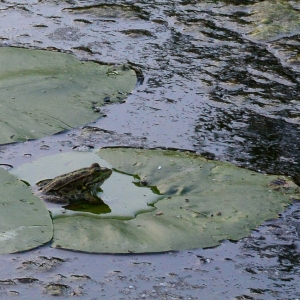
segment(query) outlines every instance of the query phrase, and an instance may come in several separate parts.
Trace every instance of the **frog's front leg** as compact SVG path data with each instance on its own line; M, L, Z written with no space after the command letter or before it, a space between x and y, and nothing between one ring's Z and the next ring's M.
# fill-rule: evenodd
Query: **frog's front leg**
M88 184L85 184L82 188L82 189L84 192L88 192L88 191L93 194L99 193L104 191L103 190L99 184L97 185L93 185L86 183Z
M84 200L89 203L98 204L104 204L104 202L101 198L96 195L91 194L90 192L86 191L84 195Z

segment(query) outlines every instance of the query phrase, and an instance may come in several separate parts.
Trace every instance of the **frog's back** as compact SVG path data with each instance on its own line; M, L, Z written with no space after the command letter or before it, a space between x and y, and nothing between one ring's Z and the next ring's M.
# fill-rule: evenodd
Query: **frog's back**
M39 188L39 190L43 189L43 191L46 187L48 185L54 180L52 179L44 179L46 180L42 180L36 183L36 184Z

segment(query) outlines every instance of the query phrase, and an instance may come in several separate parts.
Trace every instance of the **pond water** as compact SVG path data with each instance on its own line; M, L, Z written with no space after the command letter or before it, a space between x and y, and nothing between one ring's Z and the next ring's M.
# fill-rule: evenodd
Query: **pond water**
M0 4L0 40L2 45L70 52L80 59L116 64L129 63L138 73L138 84L125 103L105 106L102 111L106 116L87 126L37 141L1 146L1 162L17 166L51 154L107 146L164 147L193 150L210 158L227 161L261 172L289 175L299 182L299 111L300 72L299 3L295 1L233 1L163 1L113 1L17 1L7 1ZM299 215L299 203L295 203L279 219L266 222L247 238L235 243L227 241L215 249L138 256L88 255L44 247L23 254L1 256L0 296L19 295L25 300L33 295L70 297L75 295L92 298L103 297L115 299L200 299L210 293L212 299L300 299L300 288L297 284L300 270Z

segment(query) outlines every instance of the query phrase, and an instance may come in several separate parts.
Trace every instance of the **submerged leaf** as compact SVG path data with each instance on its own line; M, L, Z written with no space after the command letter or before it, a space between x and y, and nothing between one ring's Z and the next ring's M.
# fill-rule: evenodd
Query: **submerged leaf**
M298 9L294 8L291 1L279 0L271 0L266 1L260 1L251 6L252 10L252 14L248 17L246 19L254 24L256 28L251 32L250 31L250 36L261 40L267 40L277 38L280 36L298 32L300 27L300 22L299 13Z
M0 214L0 254L17 252L35 248L51 240L53 235L53 230L52 221L46 207L40 199L32 195L31 189L12 175L0 167L0 189L1 193L0 202L1 207Z
M103 219L92 218L87 216L77 216L54 219L54 246L69 249L91 252L120 253L136 252L134 253L155 252L217 246L221 240L228 239L236 240L246 236L253 229L265 220L276 217L278 212L282 211L287 204L291 202L291 197L297 190L297 186L283 176L279 181L277 176L268 176L233 166L231 164L207 160L197 155L186 152L157 150L144 150L115 148L111 149L107 148L99 150L99 155L117 169L123 172L137 175L151 186L156 186L165 197L155 204L156 211L141 213L129 220L121 220L113 218Z
M99 107L105 103L119 102L124 100L134 87L136 83L136 76L134 71L126 67L117 68L97 64L93 62L81 62L71 55L55 52L4 47L0 49L0 124L1 128L0 139L0 144L39 138L48 135L64 130L74 128L92 121L99 117Z

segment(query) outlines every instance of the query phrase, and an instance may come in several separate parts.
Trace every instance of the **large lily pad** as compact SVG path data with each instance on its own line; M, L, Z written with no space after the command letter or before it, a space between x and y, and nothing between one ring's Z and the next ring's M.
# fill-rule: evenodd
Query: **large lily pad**
M221 240L228 239L237 240L249 234L250 230L254 228L265 220L276 217L278 212L282 211L287 204L291 203L291 196L297 192L297 186L284 177L268 176L237 167L227 163L209 161L197 155L186 152L155 150L145 150L115 148L99 150L99 155L120 171L137 175L151 186L156 186L165 198L155 204L156 210L140 214L129 220L122 220L114 218L106 219L99 219L86 216L77 216L54 219L54 246L69 249L91 252L122 253L134 252L138 253L167 251L216 246Z
M0 139L0 144L38 138L82 125L99 118L99 114L92 109L106 103L121 102L134 87L136 83L136 76L134 71L125 66L115 68L90 62L81 62L71 55L49 51L33 50L5 47L0 49L0 124L1 128Z
M12 175L0 167L0 189L1 193L0 202L1 207L0 214L0 254L18 252L34 248L50 241L53 235L53 230L52 221L46 207L40 199L32 195L31 189Z

